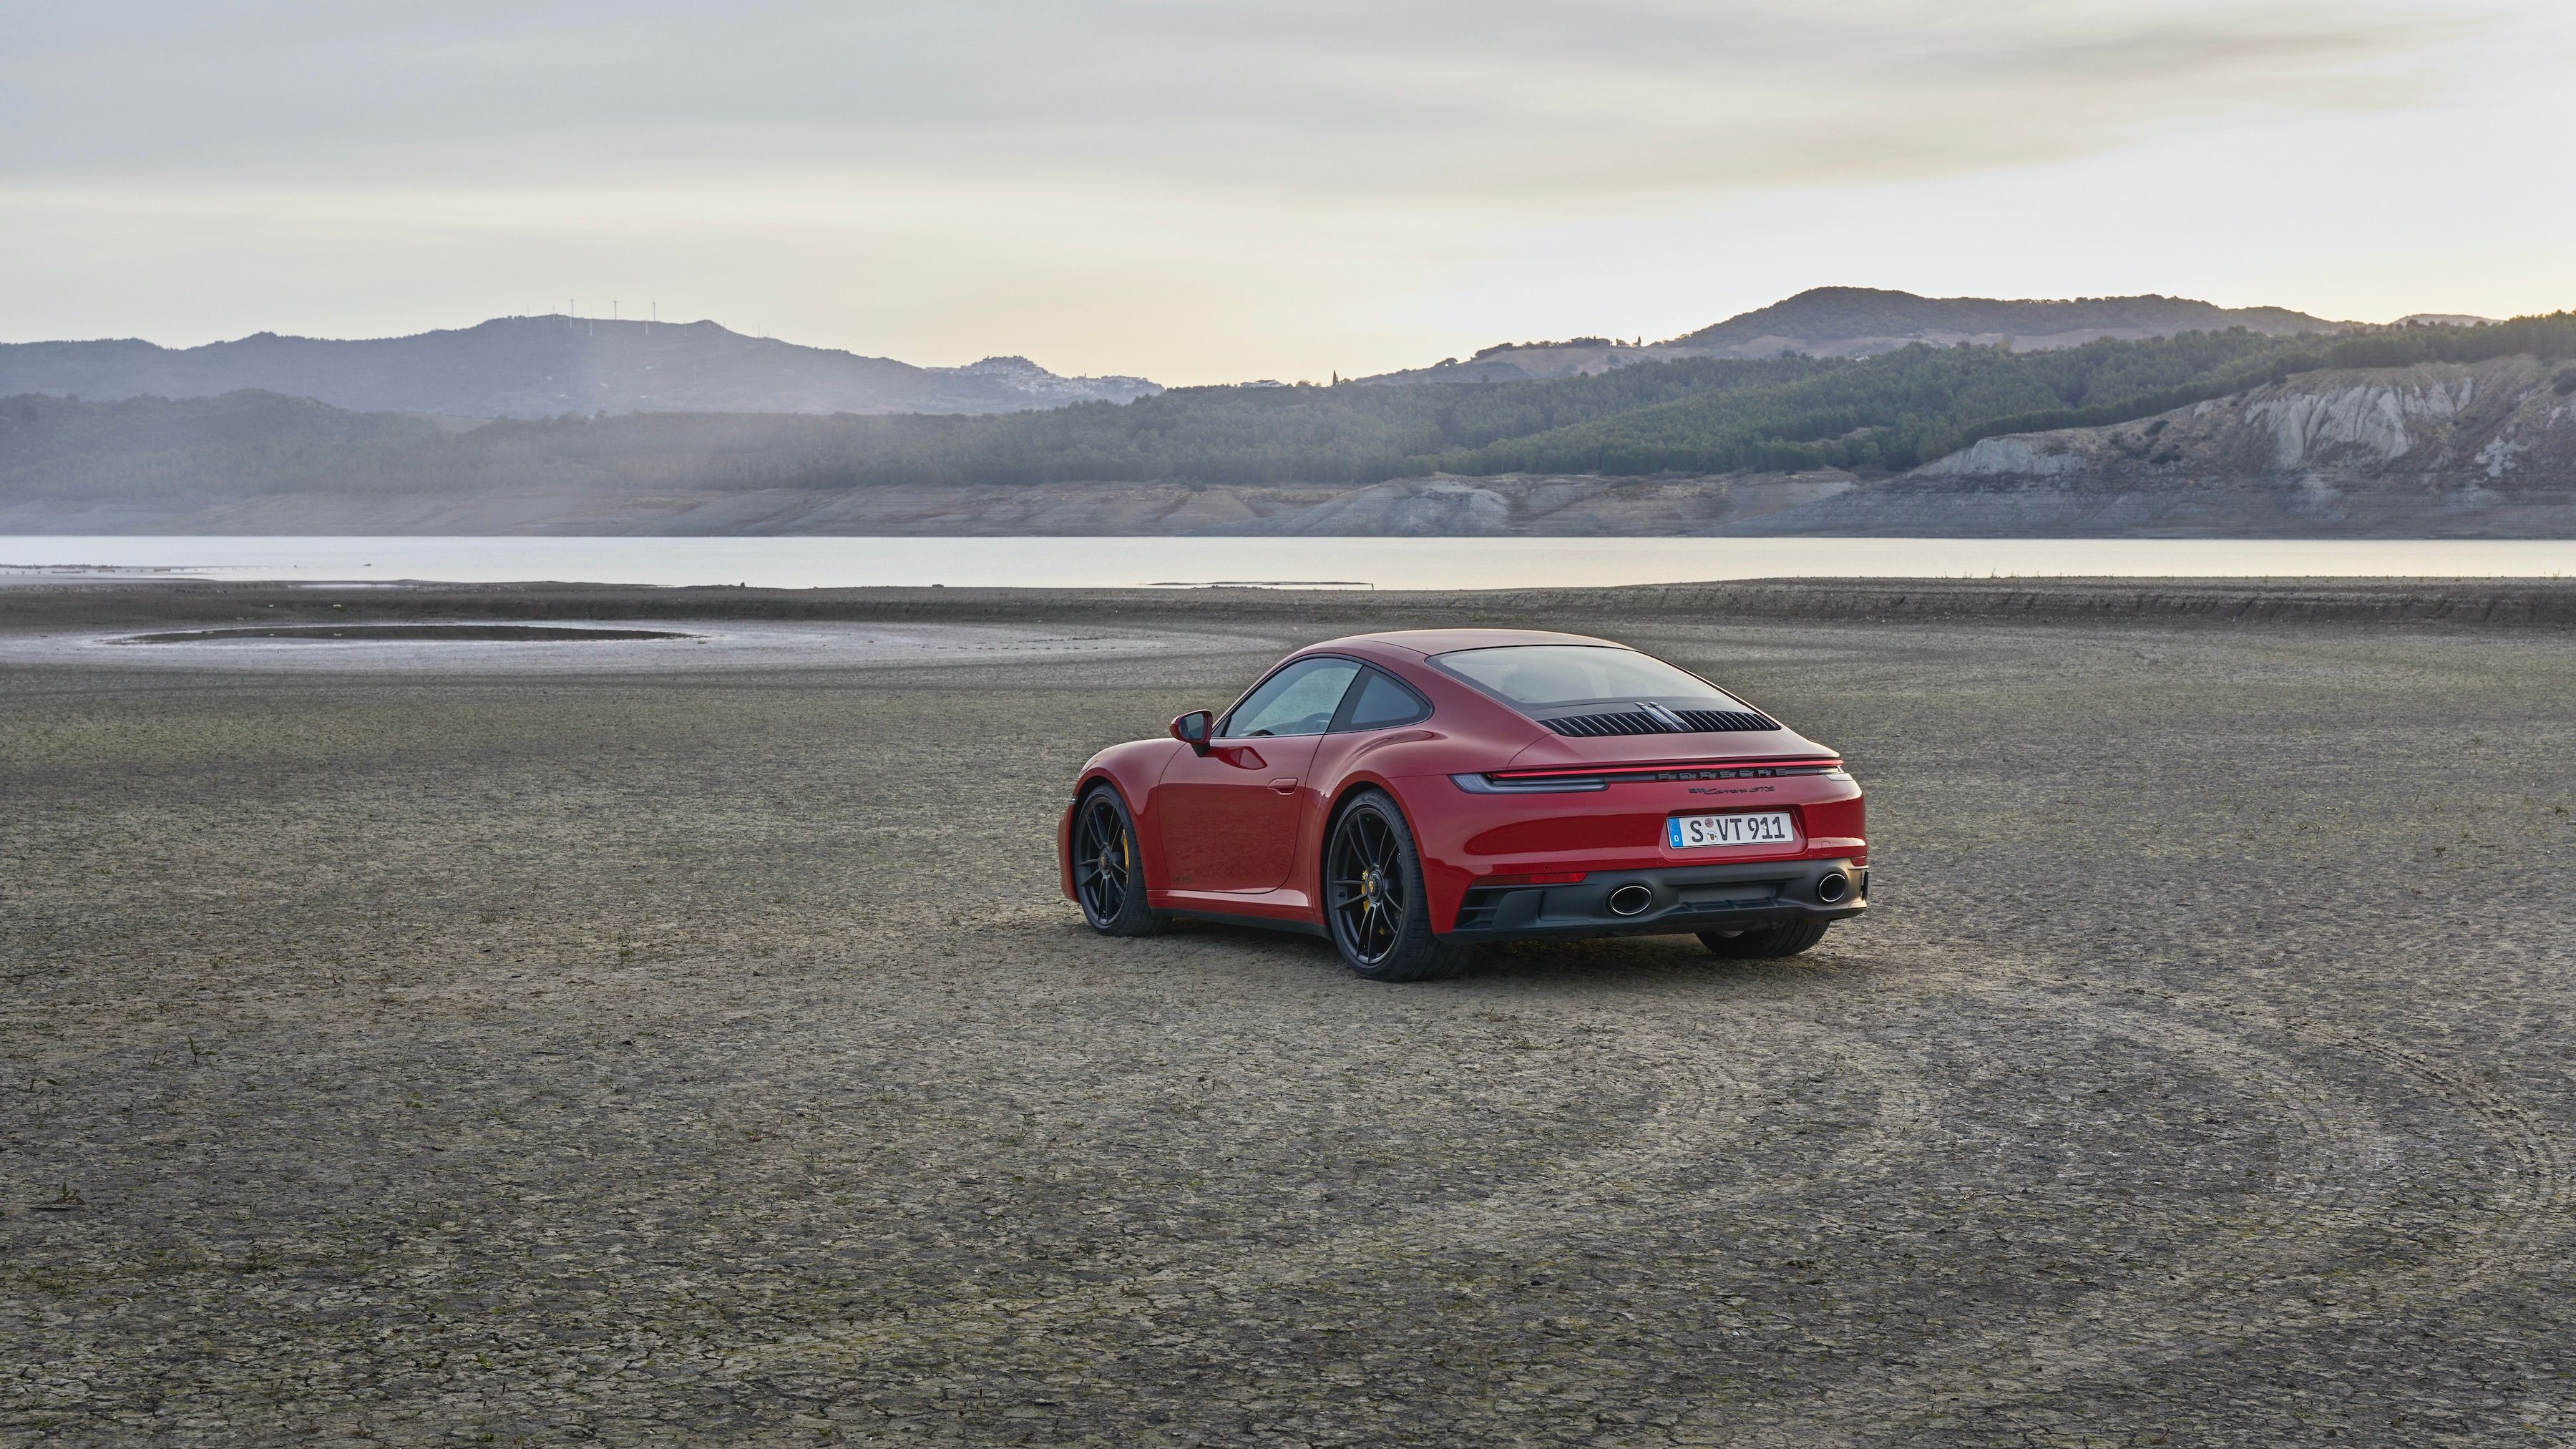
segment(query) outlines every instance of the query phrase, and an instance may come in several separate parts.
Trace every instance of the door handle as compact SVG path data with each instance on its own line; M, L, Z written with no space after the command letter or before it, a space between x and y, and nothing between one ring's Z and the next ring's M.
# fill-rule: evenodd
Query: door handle
M1284 795L1291 795L1295 792L1298 782L1295 777L1273 779L1269 783L1269 787L1272 791Z

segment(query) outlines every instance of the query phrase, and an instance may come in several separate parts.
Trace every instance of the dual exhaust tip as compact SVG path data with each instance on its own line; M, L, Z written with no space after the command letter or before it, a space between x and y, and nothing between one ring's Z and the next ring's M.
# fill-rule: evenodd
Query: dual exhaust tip
M1606 897L1606 905L1611 914L1621 917L1634 917L1647 911L1655 902L1654 890L1642 883L1631 882L1614 888ZM1853 885L1850 877L1839 871L1825 873L1818 879L1814 888L1816 899L1827 905L1838 903L1850 894Z

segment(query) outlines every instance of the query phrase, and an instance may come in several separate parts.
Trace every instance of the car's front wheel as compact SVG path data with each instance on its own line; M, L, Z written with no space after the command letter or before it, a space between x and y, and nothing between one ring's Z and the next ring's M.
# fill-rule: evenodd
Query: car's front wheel
M1455 975L1467 966L1473 948L1443 941L1432 932L1420 856L1408 826L1392 798L1374 789L1354 797L1336 817L1324 857L1326 912L1334 941L1351 970L1372 981L1411 982Z
M1077 809L1072 836L1072 868L1076 897L1088 924L1101 933L1116 936L1150 936L1163 930L1169 918L1148 908L1147 891L1133 821L1116 789L1102 784L1085 795Z
M1712 954L1726 959L1772 959L1798 954L1817 944L1825 934L1829 923L1813 921L1792 921L1738 932L1700 932L1697 937Z

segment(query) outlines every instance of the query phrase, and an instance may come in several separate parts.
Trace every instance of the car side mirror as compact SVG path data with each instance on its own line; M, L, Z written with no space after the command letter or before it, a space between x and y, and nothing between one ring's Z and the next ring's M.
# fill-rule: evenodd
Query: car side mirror
M1172 737L1190 745L1196 754L1203 756L1209 752L1209 741L1214 718L1210 711L1202 710L1185 714L1172 721L1169 730Z

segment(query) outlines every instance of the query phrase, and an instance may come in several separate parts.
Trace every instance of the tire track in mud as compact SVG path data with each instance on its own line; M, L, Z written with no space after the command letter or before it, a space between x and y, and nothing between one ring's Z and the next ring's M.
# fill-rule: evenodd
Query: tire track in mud
M2454 1297L2502 1278L2576 1233L2569 1215L2571 1188L2567 1173L2569 1146L2494 1086L2392 1043L2324 1023L2302 1020L2284 1027L2299 1037L2376 1059L2422 1084L2425 1091L2474 1121L2481 1136L2502 1150L2510 1165L2491 1209L2468 1220L2475 1251L2450 1255L2460 1269L2444 1278L2442 1296Z
M2055 1022L2074 1035L2042 1045L2054 1074L2083 1074L2082 1036L2115 1037L2222 1089L2269 1127L2276 1154L2266 1186L2215 1236L2113 1271L2117 1282L2027 1320L1951 1334L1897 1360L1899 1374L1872 1385L1915 1431L1932 1434L2055 1399L2081 1384L2209 1353L2213 1342L2293 1334L2350 1313L2303 1297L2301 1280L2401 1212L2411 1135L2372 1104L2432 1101L2462 1116L2506 1166L2485 1195L2494 1209L2457 1222L2454 1240L2408 1269L2371 1275L2367 1296L2455 1297L2497 1280L2563 1235L2565 1147L2499 1092L2397 1046L2320 1023L2273 1019L2233 1001L2155 993L2122 997L2030 963L1937 961L1913 989L1889 999L1955 1016L1959 1030L1936 1043L1882 1041L1846 994L1834 997L1838 1020L1820 1023L1787 995L1718 1002L1693 997L1680 1015L1669 992L1585 993L1563 1020L1618 1023L1617 1053L1655 1087L1654 1109L1590 1151L1468 1202L1421 1206L1275 1250L1233 1239L1188 1243L1150 1269L1052 1294L953 1300L867 1325L784 1337L727 1358L729 1372L810 1372L830 1362L936 1349L956 1363L1020 1362L1034 1339L1152 1333L1163 1319L1302 1285L1428 1262L1438 1254L1555 1251L1562 1237L1769 1205L1812 1225L1858 1236L1871 1226L1852 1206L1871 1179L1954 1144L1939 1131L1947 1088L1926 1078L1934 1047L1963 1045L1970 1065L2035 1044L2001 1024L2021 1015ZM1867 1112L1818 1160L1730 1152L1785 1079L1827 1060L1847 1064L1832 1077L1869 1097ZM1824 1431L1784 1405L1674 1403L1704 1433L1727 1436L1758 1422L1811 1442L1865 1442L1848 1430ZM2372 1065L2370 1091L2299 1055L2302 1048ZM1674 1186L1722 1155L1738 1169L1720 1183ZM2074 1123L2053 1118L2017 1133L2073 1133ZM2189 1220L2154 1218L2170 1248Z
M1647 1213L1666 1221L1677 1211L1704 1213L1814 1192L1818 1183L1882 1174L1910 1148L1928 1141L1931 1094L1894 1054L1850 1033L1810 1021L1767 1016L1757 1007L1733 1007L1680 1022L1644 1003L1616 1013L1652 1042L1622 1041L1623 1056L1650 1062L1661 1087L1654 1112L1598 1149L1470 1202L1418 1208L1389 1221L1355 1225L1241 1262L1242 1245L1225 1240L1202 1243L1152 1271L1049 1296L953 1301L857 1330L782 1338L753 1355L728 1360L737 1371L759 1361L870 1355L931 1337L986 1353L1015 1340L1121 1319L1146 1320L1208 1297L1227 1299L1281 1290L1386 1264L1460 1251L1505 1252L1579 1228L1597 1231ZM1788 1165L1680 1194L1656 1194L1653 1184L1721 1153L1769 1098L1760 1078L1718 1065L1716 1053L1756 1040L1771 1048L1768 1059L1791 1065L1829 1057L1860 1065L1871 1103L1863 1120L1820 1161Z
M1900 1431L1885 1436L1811 1430L1798 1436L1804 1442L1851 1443L1966 1427L1965 1418L2044 1404L2076 1386L2215 1352L2214 1342L2250 1343L2352 1320L2355 1309L2319 1302L2297 1286L2357 1238L2390 1222L2406 1146L2424 1140L2396 1129L2329 1074L2231 1032L2159 1016L2119 1002L2024 989L1966 993L1994 1006L2081 1013L2086 1024L2208 1064L2236 1083L2257 1082L2308 1150L2276 1167L2270 1210L2230 1236L2123 1274L2126 1280L2032 1323L2000 1325L1937 1345L1879 1388L1893 1405L1912 1405ZM2239 1004L2155 992L2161 1006L2203 1012L2379 1066L2462 1119L2510 1164L2486 1194L2494 1206L2470 1217L2448 1219L2456 1244L2404 1269L2374 1272L2356 1287L2371 1304L2457 1299L2503 1279L2565 1242L2569 1232L2565 1145L2497 1090L2395 1045L2343 1028L2305 1021L2265 1021Z
M2155 1050L2274 1108L2281 1153L2254 1216L2213 1224L2204 1246L2169 1253L2122 1273L2123 1281L2029 1322L2006 1323L1934 1343L1883 1386L1891 1402L1918 1406L1910 1421L1926 1430L1951 1415L2050 1398L2069 1381L2135 1366L2143 1356L2182 1351L2166 1345L2176 1313L2223 1283L2277 1275L2363 1227L2387 1196L2383 1124L2278 1054L2194 1024L2139 1015L2130 1009L2025 990L1968 992L1990 1008L2063 1013L2082 1008L2083 1025Z
M1602 1047L1653 1089L1653 1106L1592 1148L1470 1201L1420 1206L1278 1249L1233 1238L1183 1243L1157 1267L1052 1294L951 1300L864 1325L786 1334L724 1354L726 1374L835 1375L834 1365L935 1352L959 1365L1012 1371L1044 1337L1103 1340L1155 1333L1160 1320L1323 1280L1412 1271L1442 1253L1556 1252L1564 1238L1754 1208L1855 1237L1868 1232L1869 1183L1958 1144L1940 1130L1958 1087L1939 1079L1942 1049L1959 1048L1969 1066L2018 1050L2051 1056L2050 1075L2083 1074L2082 1037L2116 1037L2227 1089L2276 1126L2279 1151L2268 1186L2224 1238L2117 1271L2120 1282L2030 1321L1968 1331L1906 1354L1897 1377L1870 1385L1925 1434L2047 1401L2087 1381L2210 1351L2206 1332L2180 1342L2173 1323L2198 1317L2197 1299L2288 1279L2387 1217L2404 1165L2394 1146L2410 1139L2329 1068L2296 1059L2300 1044L2371 1064L2423 1094L2462 1104L2506 1168L2492 1202L2446 1254L2417 1266L2402 1281L2448 1297L2499 1277L2554 1238L2566 1198L2563 1145L2499 1092L2386 1042L2319 1023L2275 1021L2232 1001L2072 989L2067 974L2004 961L1941 962L1888 994L1761 992L1716 1000L1695 977L1660 989L1630 979L1604 989L1553 987L1509 1004L1558 1023L1616 1023ZM1861 1110L1811 1102L1803 1121L1835 1124L1831 1148L1798 1157L1744 1145L1765 1105L1822 1079L1836 1083ZM1727 1438L1760 1424L1814 1442L1863 1442L1847 1430L1825 1431L1786 1404L1691 1398L1667 1403L1704 1433ZM2300 1299L2259 1318L2236 1313L2219 1327L2239 1336L2295 1332L2330 1316ZM1956 1023L1932 1041L1888 1034L1926 1010ZM2009 1025L2017 1018L2048 1020L2069 1034L2037 1037ZM2076 1124L2054 1117L2021 1130L2071 1135ZM1707 1176L1713 1158L1728 1164L1722 1181L1676 1181ZM1906 1009L1892 1022L1869 998ZM1461 995L1457 1010L1495 1002Z

